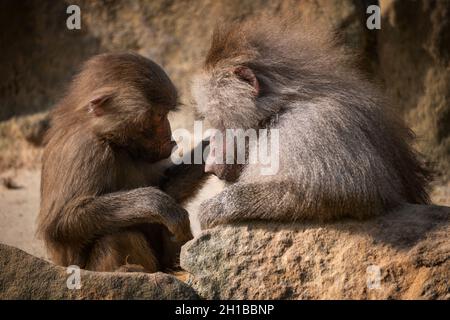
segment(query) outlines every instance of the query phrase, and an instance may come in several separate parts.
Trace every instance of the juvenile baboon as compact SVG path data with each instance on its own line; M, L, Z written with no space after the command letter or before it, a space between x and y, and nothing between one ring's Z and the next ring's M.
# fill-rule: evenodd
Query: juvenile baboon
M208 169L223 179L234 182L215 197L201 204L200 220L202 227L211 227L219 224L250 219L264 219L282 221L313 219L324 221L345 217L364 218L383 213L404 202L429 203L429 198L426 191L428 176L409 145L413 136L411 132L394 113L376 87L357 72L350 62L350 58L333 42L333 34L311 23L291 20L270 19L266 17L219 27L215 30L202 72L194 82L193 91L199 113L215 128L221 131L231 128L253 129L266 128L279 130L279 171L273 175L261 175L260 164L247 164L238 168L232 164L212 164ZM248 155L257 153L254 147L248 149Z
M177 106L177 91L161 67L144 57L131 53L99 54L87 61L70 86L66 95L51 113L51 125L46 137L46 145L43 157L41 184L41 206L38 220L39 230L54 262L64 266L74 264L86 269L100 271L128 270L135 269L151 272L173 267L182 244L192 238L188 214L177 202L188 197L185 190L176 189L163 174L165 167L160 164L169 156L174 146L167 114ZM180 182L183 175L189 179L191 196L201 182L201 165L177 169L179 177L170 177ZM158 188L163 181L171 187L169 195Z

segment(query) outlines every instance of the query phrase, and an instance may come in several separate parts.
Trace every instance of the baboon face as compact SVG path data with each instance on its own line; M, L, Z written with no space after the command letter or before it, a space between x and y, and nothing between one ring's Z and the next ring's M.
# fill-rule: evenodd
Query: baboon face
M241 128L246 129L256 127L260 120L258 111L257 100L259 89L258 82L253 72L249 68L241 66L233 66L225 69L209 70L205 71L196 78L193 85L192 91L196 104L196 108L201 117L208 121L213 128L220 130Z
M119 137L113 137L112 139L113 143L123 145L130 152L132 156L141 159L151 162L155 162L162 159L169 157L176 144L175 142L171 140L171 131L166 112L156 113L150 113L143 115L142 120L133 127L132 126L123 129L126 134L123 138ZM126 121L123 125L127 125Z
M107 55L97 57L87 63L76 84L75 92L89 91L85 96L90 97L88 101L80 104L80 112L88 115L88 122L92 127L94 132L100 139L105 140L115 146L124 148L133 156L153 162L169 156L175 143L171 141L171 134L169 122L167 118L169 112L177 107L177 92L174 86L163 70L159 66L148 60L136 55L121 56L116 62L116 56Z
M222 135L218 136L219 130L217 130L210 136L209 149L209 154L205 164L205 173L212 173L222 180L229 182L234 182L238 179L242 166L236 163L224 163L227 155L227 147L225 137L222 143L218 143L217 139L223 139ZM218 159L223 160L219 163ZM236 151L232 154L236 155Z
M201 117L208 121L213 128L223 133L222 136L225 136L225 130L230 129L243 129L256 128L263 118L258 108L259 83L253 71L248 67L237 65L225 69L209 70L205 72L197 77L193 87L193 95L196 102L196 108ZM210 141L210 148L211 152L208 158L209 162L205 166L205 171L213 173L219 178L231 182L237 181L241 166L233 163L218 163L214 162L218 155L218 153L222 153L221 159L226 159L227 153L226 143L224 140L221 148L216 148L214 136Z

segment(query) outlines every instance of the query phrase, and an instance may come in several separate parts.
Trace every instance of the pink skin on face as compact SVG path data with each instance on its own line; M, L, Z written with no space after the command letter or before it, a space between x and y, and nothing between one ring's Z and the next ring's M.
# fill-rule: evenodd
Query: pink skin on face
M210 173L214 173L214 166L216 158L216 139L214 133L210 138L210 145L209 143L210 150L207 158L205 162L205 172Z
M222 180L230 181L235 181L238 179L239 175L242 165L234 164L225 164L226 154L226 144L224 140L221 145L217 143L218 139L222 139L222 133L218 130L211 135L210 140L210 152L205 162L205 172L212 173ZM218 156L221 155L221 157Z
M207 158L205 162L205 172L212 173L216 173L217 167L219 165L221 165L217 163L217 152L221 152L224 156L226 151L225 148L224 143L222 143L222 150L216 150L218 149L217 142L217 136L220 132L219 130L215 130L212 134L210 138L210 151Z

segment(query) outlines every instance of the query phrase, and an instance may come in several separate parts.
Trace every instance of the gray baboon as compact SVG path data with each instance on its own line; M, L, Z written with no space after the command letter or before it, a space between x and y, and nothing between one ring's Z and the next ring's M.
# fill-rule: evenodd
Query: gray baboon
M178 202L188 197L185 190L181 190L171 185L170 178L175 179L184 188L188 183L191 196L201 182L202 166L178 167L176 177L164 177L160 161L170 155L173 145L167 113L177 107L177 91L163 69L153 62L139 55L130 53L98 55L87 61L70 86L68 92L51 114L51 125L46 137L41 180L41 207L38 221L39 229L54 262L63 265L74 264L86 269L100 271L131 270L136 269L151 272L173 267L182 244L192 238L188 215ZM164 182L170 189L170 195L157 188ZM189 181L181 183L183 174Z
M219 27L215 30L203 70L194 82L193 91L199 113L214 127L222 131L228 128L279 128L280 143L279 154L280 158L279 171L274 175L261 176L258 164L241 166L216 164L209 168L222 178L234 182L218 195L202 204L200 215L201 227L211 227L218 224L249 219L263 219L285 221L316 219L323 221L344 217L364 218L382 213L404 202L429 203L429 198L426 189L428 174L409 145L413 134L395 115L374 85L359 74L349 62L349 57L334 43L332 33L308 22L269 19L265 17ZM248 150L249 155L256 152L254 148Z

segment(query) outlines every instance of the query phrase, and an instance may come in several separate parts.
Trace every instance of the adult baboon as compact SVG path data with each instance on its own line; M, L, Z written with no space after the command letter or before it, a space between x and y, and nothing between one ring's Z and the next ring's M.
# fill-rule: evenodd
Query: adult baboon
M329 220L344 217L364 218L383 213L404 202L429 203L429 198L426 191L427 175L409 144L413 135L390 108L376 87L357 72L346 55L333 42L332 33L308 22L283 21L266 17L220 27L215 30L203 70L194 83L193 92L199 113L214 127L222 132L229 128L253 129L266 128L279 130L279 172L273 175L261 175L261 164L247 164L238 168L232 164L213 164L207 168L223 179L235 182L218 195L202 204L200 220L203 227L211 227L218 224L249 219L263 219L283 221L310 219ZM257 153L257 146L247 150L249 157Z

